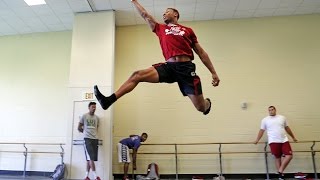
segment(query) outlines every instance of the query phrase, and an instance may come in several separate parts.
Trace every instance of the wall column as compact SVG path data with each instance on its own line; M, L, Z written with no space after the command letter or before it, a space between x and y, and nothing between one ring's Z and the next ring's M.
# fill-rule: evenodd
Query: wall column
M90 101L96 101L95 97L86 99L84 95L86 93L93 93L93 86L98 85L101 91L106 94L110 94L113 88L114 70L114 58L115 36L115 24L114 11L103 11L105 12L85 13L80 13L75 15L72 39L71 60L70 69L69 88L70 106L68 135L69 149L67 150L66 159L70 165L70 169L69 178L73 179L78 178L83 178L85 171L85 160L83 163L75 163L75 154L79 154L76 151L83 151L83 148L78 148L72 145L72 140L80 137L75 125L78 123L80 112L84 113L88 112L87 105ZM103 145L99 147L99 157L97 171L98 175L103 179L113 179L112 174L112 107L106 111L102 110L101 106L98 103L96 113L101 119L99 130L99 139L103 140Z

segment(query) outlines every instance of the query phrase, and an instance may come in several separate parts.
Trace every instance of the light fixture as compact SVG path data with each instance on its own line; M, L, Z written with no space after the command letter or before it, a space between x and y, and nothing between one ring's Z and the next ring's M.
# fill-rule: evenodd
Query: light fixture
M45 0L23 0L30 6L39 5L46 4Z

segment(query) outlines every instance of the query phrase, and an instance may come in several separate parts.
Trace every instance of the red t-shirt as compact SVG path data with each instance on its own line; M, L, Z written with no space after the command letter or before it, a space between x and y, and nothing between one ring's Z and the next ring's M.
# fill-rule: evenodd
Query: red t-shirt
M158 36L162 50L164 56L166 60L174 56L180 55L184 55L189 56L193 61L194 57L192 49L197 42L198 44L197 38L195 34L192 29L178 24L168 24L170 25L163 24L159 24L157 23L153 31Z

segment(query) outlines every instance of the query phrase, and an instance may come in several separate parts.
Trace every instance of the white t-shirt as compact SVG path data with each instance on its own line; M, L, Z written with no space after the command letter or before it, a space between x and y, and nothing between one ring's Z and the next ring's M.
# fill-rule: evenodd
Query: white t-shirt
M261 129L265 130L267 131L268 139L268 143L283 143L289 140L286 134L285 127L289 126L288 125L288 124L285 117L281 115L276 115L274 116L268 116L263 119L262 120L261 125Z
M84 129L83 134L84 132L84 138L97 139L98 139L98 132L97 134L99 123L99 117L95 115L91 115L88 113L87 113L83 115L80 120L80 123L84 125Z

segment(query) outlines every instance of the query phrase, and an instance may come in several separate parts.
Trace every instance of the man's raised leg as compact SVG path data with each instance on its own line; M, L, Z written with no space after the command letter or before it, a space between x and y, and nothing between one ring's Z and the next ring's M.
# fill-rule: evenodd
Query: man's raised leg
M138 84L140 82L158 83L159 82L159 78L157 70L153 67L150 67L150 68L134 72L129 78L115 93L110 96L107 97L102 94L99 90L97 85L94 86L94 93L101 106L104 110L108 109L115 101L124 95L132 91Z
M198 111L203 112L204 115L206 115L210 112L211 108L211 100L208 98L204 99L203 95L202 94L200 95L188 95L188 96L191 100L195 107Z
M115 95L115 94L110 95L112 96L106 97L99 91L97 84L96 86L95 84L94 89L94 93L97 99L101 106L104 110L108 109L108 107L110 107L117 99Z

